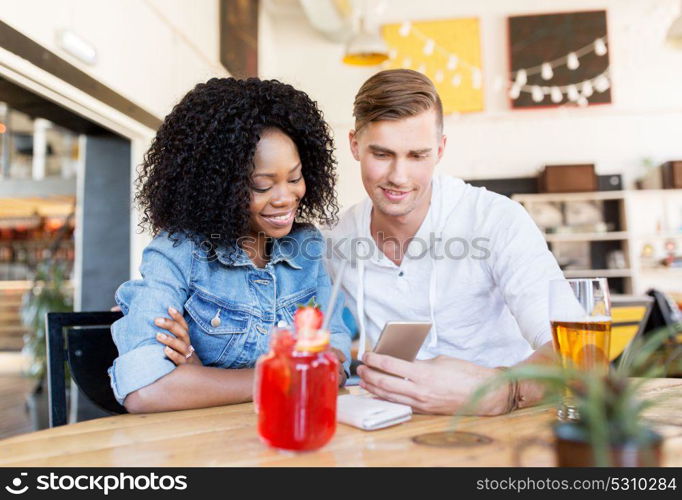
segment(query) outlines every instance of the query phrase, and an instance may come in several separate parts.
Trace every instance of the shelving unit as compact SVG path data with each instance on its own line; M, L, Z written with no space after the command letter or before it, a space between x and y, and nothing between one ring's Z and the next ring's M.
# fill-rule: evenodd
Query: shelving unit
M624 231L608 231L601 233L549 233L545 235L546 242L565 242L588 241L613 241L626 240L629 238L629 234Z
M0 281L25 280L32 281L37 264L48 258L62 262L65 266L66 274L72 273L75 257L75 243L73 237L74 224L67 216L63 216L60 211L56 210L50 214L49 209L53 206L45 204L40 210L36 209L36 213L47 214L51 215L38 215L26 217L3 217L4 213L0 209ZM53 249L55 236L62 230L67 230L62 240ZM72 206L67 203L65 205L69 210ZM34 205L34 209L41 205Z
M608 278L621 277L632 277L632 269L588 269L586 270L568 270L564 271L564 275L568 278L593 277L604 277Z
M522 204L527 210L534 203L564 204L574 202L587 202L600 201L609 203L610 215L617 220L611 222L617 226L613 231L573 233L566 232L545 233L545 238L551 250L556 253L555 245L570 242L588 242L593 254L605 253L614 249L621 249L625 257L625 268L619 269L598 268L590 269L568 269L563 272L567 278L607 277L611 287L620 293L641 294L654 287L667 291L682 292L682 268L666 267L647 267L642 260L642 250L648 245L654 250L654 261L660 261L665 243L671 241L677 246L677 255L682 254L682 189L670 190L636 190L571 193L516 194L512 198Z

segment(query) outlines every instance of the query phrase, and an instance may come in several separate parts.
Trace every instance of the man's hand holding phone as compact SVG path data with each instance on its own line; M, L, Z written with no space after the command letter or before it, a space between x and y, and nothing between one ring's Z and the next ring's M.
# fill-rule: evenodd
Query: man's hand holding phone
M390 356L369 352L363 356L364 365L358 367L357 372L361 379L360 386L371 393L386 400L411 406L415 412L419 413L452 415L468 402L470 396L479 385L497 373L496 369L483 367L470 362L444 356L439 356L432 359L409 362ZM501 387L482 400L475 410L477 415L495 415L505 412L507 397L507 387Z

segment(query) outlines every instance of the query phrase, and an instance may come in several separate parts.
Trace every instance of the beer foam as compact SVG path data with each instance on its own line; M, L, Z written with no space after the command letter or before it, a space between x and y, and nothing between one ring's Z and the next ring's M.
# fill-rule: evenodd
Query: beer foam
M602 315L596 316L589 316L584 314L581 316L570 316L552 317L549 321L556 322L584 323L594 323L609 322L612 320L611 316Z

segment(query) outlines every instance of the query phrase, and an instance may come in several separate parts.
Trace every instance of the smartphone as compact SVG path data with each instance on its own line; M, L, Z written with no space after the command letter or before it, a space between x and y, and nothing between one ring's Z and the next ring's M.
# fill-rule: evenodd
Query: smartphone
M407 322L389 321L385 325L373 351L379 354L389 355L407 361L414 361L418 353L432 326L432 322Z

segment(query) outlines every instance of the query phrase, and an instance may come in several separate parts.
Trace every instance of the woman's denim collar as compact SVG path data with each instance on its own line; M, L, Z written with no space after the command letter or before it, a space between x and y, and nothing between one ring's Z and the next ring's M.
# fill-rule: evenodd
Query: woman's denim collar
M288 235L281 238L272 239L271 254L269 264L277 264L280 262L285 262L294 269L300 270L303 267L297 263L296 259L300 253L295 250L300 248L298 240L294 235ZM222 263L229 266L255 266L244 250L235 242L231 244L218 247L215 251L218 260Z

